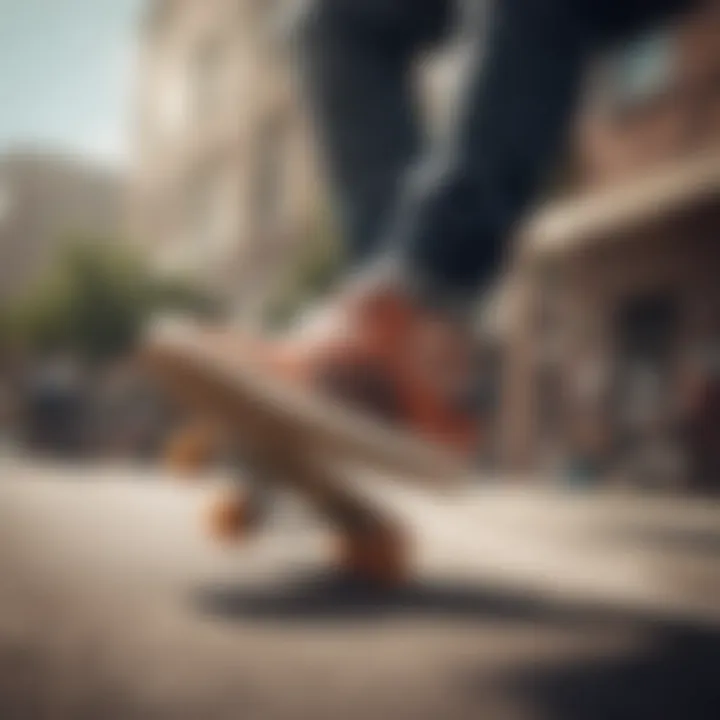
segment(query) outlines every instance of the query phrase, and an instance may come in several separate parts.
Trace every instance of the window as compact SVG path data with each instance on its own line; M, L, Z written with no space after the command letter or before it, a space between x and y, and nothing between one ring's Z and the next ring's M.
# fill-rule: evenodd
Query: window
M220 106L227 90L226 81L226 73L227 69L225 47L217 38L204 40L196 49L191 62L190 75L190 82L192 89L192 96L193 112L197 115L215 112Z
M644 35L636 39L614 54L608 61L606 79L614 108L621 111L633 109L666 93L673 84L676 67L676 47L674 34L669 30L662 30Z
M283 212L284 195L285 155L286 148L285 141L285 124L282 119L276 116L266 121L260 128L257 146L257 157L254 181L254 205L256 209L256 219L258 230L262 233L266 233L277 227Z
M143 26L146 33L151 34L156 33L168 25L176 9L176 4L170 0L153 0L147 4L143 18Z
M8 185L4 183L0 179L0 223L6 220L12 210L13 202L12 194Z
M163 75L158 85L157 108L160 124L162 131L175 131L184 123L187 109L187 87L184 75L170 68Z
M222 256L234 240L237 227L237 201L233 174L221 172L216 174L202 174L190 184L186 204L186 248L199 262L210 261Z
M217 115L228 92L228 68L226 46L215 39L208 39L193 47L183 55L170 57L161 72L157 88L157 110L162 131L175 131L187 123L189 118L210 117Z
M250 11L257 27L262 32L273 28L281 15L278 11L282 9L282 3L277 0L254 0L250 7ZM243 11L243 21L246 15ZM241 4L245 5L248 3L244 2Z
M659 415L669 396L681 327L680 305L672 293L660 292L655 294L628 299L619 306L615 320L616 354L616 398L614 409L619 424L626 429L638 428Z

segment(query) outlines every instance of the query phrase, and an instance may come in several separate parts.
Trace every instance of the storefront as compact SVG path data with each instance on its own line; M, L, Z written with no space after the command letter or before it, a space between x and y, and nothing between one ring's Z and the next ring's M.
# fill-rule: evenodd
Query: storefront
M504 384L503 437L505 456L511 466L569 473L578 466L605 477L634 466L642 455L654 455L656 481L686 482L686 410L697 385L720 379L720 153L705 155L675 164L650 175L596 194L581 202L567 202L550 209L532 223L524 237L522 251L510 280L516 288L512 322L509 326Z

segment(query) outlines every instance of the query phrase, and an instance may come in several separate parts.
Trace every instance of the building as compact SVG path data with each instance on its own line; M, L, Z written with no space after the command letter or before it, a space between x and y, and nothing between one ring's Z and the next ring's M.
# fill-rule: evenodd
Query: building
M83 235L101 240L118 240L123 224L124 180L114 171L80 159L48 151L18 149L0 156L0 299L5 300L23 291L54 259L56 248L71 235Z
M293 255L325 215L323 188L306 115L297 94L292 59L287 54L282 22L292 20L293 0L150 0L140 34L134 137L135 154L130 215L133 235L159 268L171 273L189 274L232 300L236 307L252 315L277 279L294 267ZM422 95L432 128L438 129L445 122L449 106L445 99L453 93L461 48L453 47L442 52L421 77Z
M293 95L293 76L276 44L278 33L275 24L285 2L265 0L155 0L149 3L141 30L135 126L135 155L131 204L132 233L158 268L173 274L188 275L222 294L251 315L271 287L282 257L286 257L311 230L317 219L320 196L305 119Z
M518 251L506 290L510 303L505 369L502 432L505 457L512 466L526 468L552 467L586 451L617 459L643 437L672 433L673 419L693 375L714 365L720 373L720 13L720 3L713 2L676 26L658 29L638 39L602 62L577 124L574 164L578 193L541 210L522 230Z

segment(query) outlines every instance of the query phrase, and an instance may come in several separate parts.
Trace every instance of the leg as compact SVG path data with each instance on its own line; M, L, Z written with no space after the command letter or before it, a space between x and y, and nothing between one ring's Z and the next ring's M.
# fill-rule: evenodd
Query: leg
M468 65L455 125L448 141L413 174L390 232L390 241L405 255L414 276L435 286L431 291L460 297L471 296L490 271L496 267L505 237L537 186L538 177L552 159L563 136L577 90L589 37L575 0L495 0L484 32L479 21L469 28L472 58Z
M350 260L356 262L370 255L376 247L381 227L387 223L390 208L395 204L399 180L417 151L419 132L411 80L411 62L418 48L441 34L448 21L449 0L314 0L304 12L297 34L301 75L319 137Z
M489 24L469 21L473 59L469 64L456 123L448 142L423 164L411 180L390 229L389 240L409 264L409 275L428 285L427 292L469 300L499 264L507 237L536 191L564 139L587 58L598 44L614 38L663 11L677 8L682 0L662 0L657 4L643 0L619 3L613 0L496 0L490 9Z

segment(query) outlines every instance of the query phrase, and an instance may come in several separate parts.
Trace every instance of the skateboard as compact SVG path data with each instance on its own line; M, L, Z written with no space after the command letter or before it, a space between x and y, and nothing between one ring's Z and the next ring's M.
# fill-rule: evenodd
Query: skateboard
M237 468L238 494L216 505L210 517L211 527L221 536L239 535L258 528L265 517L267 493L273 488L298 494L333 527L338 539L337 565L343 570L378 585L393 585L408 579L411 572L411 550L408 538L396 518L373 502L347 479L363 474L349 469L387 473L398 479L440 488L464 477L464 467L454 456L391 427L386 427L330 399L273 378L246 358L229 356L201 341L191 325L174 321L157 322L146 335L140 353L141 364L163 390L187 409L196 422L172 440L169 456L175 463L190 469L204 464L221 448Z

